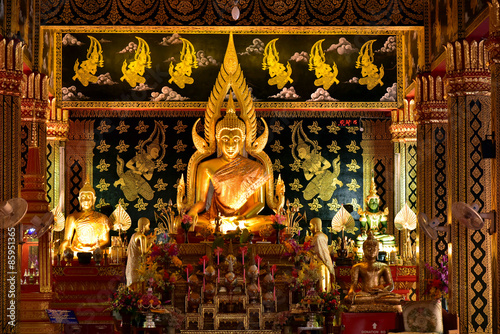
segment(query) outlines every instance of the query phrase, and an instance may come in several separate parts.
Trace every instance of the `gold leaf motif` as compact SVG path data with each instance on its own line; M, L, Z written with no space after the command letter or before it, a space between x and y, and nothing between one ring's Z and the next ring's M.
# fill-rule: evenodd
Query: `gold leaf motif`
M187 146L188 145L183 144L182 140L178 140L176 145L172 148L176 149L176 153L178 153L184 151Z
M107 152L110 147L110 145L107 145L105 142L105 140L101 140L100 145L96 147L100 152L100 153Z
M168 166L168 164L167 164L162 161L158 161L157 160L155 169L160 172L161 171L165 171Z
M292 202L291 205L295 208L303 208L303 205L301 204L299 199L298 198L294 198L293 204Z
M139 123L137 127L134 129L138 130L139 135L140 134L144 132L146 132L149 127L149 126L144 124L144 121L139 121Z
M106 159L101 159L99 165L96 166L96 167L100 172L107 171L108 171L108 167L110 167L110 164L107 164L105 160Z
M333 121L332 120L332 124L328 126L327 125L327 130L328 129L330 133L332 133L336 135L338 132L339 130L340 132L340 128L341 127L337 126L337 122Z
M100 132L101 134L105 133L109 132L108 131L111 127L111 125L109 125L105 122L107 121L102 120L98 128L97 128Z
M281 151L285 148L282 146L281 145L279 140L276 140L274 144L270 145L270 148L271 146L273 152L277 152L278 154L282 152Z
M162 211L166 206L167 208L168 203L164 203L163 201L164 200L160 198L156 201L158 202L154 205L154 208L158 211Z
M351 203L348 204L351 204L353 206L353 210L357 212L360 207L361 209L361 206L357 203L357 199L356 198L352 198Z
M281 134L281 131L285 128L283 128L278 120L276 120L274 124L275 125L270 125L270 127L274 133Z
M281 165L280 159L276 159L272 166L273 167L273 171L280 172L284 167L285 166Z
M302 189L303 187L300 183L298 179L294 179L294 182L289 184L291 190L295 191L299 191L301 187Z
M108 182L107 184L104 178L103 178L101 179L100 180L98 185L96 185L96 189L97 187L101 192L106 191L107 191L110 185Z
M313 133L318 134L319 130L320 132L322 128L318 126L318 122L316 121L314 121L312 125L308 126L309 129L311 133Z
M126 203L124 199L122 198L120 198L117 205L115 206L118 206L118 204L122 206L126 211L129 205L129 203Z
M361 149L359 148L361 147L357 146L355 141L353 139L350 144L345 146L348 148L348 152L357 153L357 150Z
M137 202L134 206L137 210L138 211L145 211L148 205L148 203L144 203L143 199L141 198L139 198Z
M104 198L100 198L99 201L99 202L100 203L96 204L96 208L99 208L104 207L109 205L109 203L106 203Z
M359 129L359 127L346 127L348 131L348 133L356 134L356 133Z
M155 187L158 191L162 191L167 189L166 188L168 185L168 183L164 183L163 179L161 178L159 179L158 179L156 184L154 185L154 189Z
M117 145L116 148L120 154L121 153L122 153L127 151L129 147L129 145L126 145L124 141L125 140L121 140L120 139L118 147Z
M350 183L346 184L349 190L352 191L357 192L357 189L361 187L360 186L357 182L356 179L352 179Z
M333 153L337 154L338 152L341 148L341 147L337 145L337 141L332 141L332 144L327 146L327 147L329 150L329 152L333 152Z
M314 198L312 203L308 203L309 206L311 211L315 211L318 212L321 207L322 209L322 206L319 202L317 198Z
M174 128L174 130L178 131L177 132L177 134L184 132L185 132L185 131L187 127L187 125L184 125L180 119L178 122L177 120L177 124Z
M292 171L299 172L301 168L301 161L299 160L295 160L293 164L289 164L290 167Z
M341 206L338 202L337 198L334 198L331 203L329 203L327 204L329 208L330 211L335 211L339 210Z
M188 165L184 163L183 164L182 159L177 159L176 163L173 167L175 168L177 172L180 172L185 170L187 166Z
M125 121L120 121L119 126L115 129L119 130L119 134L120 134L128 132L128 130L130 126L125 124Z
M348 167L348 171L355 172L357 172L358 169L361 168L357 163L356 159L352 159L350 164L345 165Z

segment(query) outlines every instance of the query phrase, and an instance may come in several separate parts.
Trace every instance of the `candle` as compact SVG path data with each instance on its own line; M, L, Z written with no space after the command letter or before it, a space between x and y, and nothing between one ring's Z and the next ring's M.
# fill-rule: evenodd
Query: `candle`
M205 275L206 269L205 271L205 266L206 262L204 257L203 262L203 271L204 275L203 280L203 291L205 291Z

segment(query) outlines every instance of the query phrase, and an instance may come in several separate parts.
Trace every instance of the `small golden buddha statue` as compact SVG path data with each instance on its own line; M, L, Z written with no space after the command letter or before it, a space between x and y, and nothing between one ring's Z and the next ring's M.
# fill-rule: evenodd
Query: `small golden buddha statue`
M110 225L108 217L105 215L94 211L94 205L96 200L95 191L88 181L80 191L78 199L81 207L81 211L76 213L70 214L66 219L65 226L64 239L60 246L61 253L69 246L74 252L92 252L98 247L106 247L109 243L109 237Z
M143 260L145 254L148 252L152 245L148 240L145 233L149 231L150 227L150 223L149 219L143 217L138 220L138 226L135 233L131 237L128 247L127 252L127 259L126 274L127 286L131 286L139 281L139 274L137 270L139 269Z
M361 227L361 233L356 240L356 246L361 249L364 241L366 240L368 231L372 231L375 238L382 243L383 247L395 247L395 239L393 235L387 235L387 217L389 213L388 208L383 211L379 211L380 199L377 192L373 176L371 182L370 192L366 198L366 207L364 212L361 208L358 209L359 219Z
M379 242L374 236L372 231L368 231L368 236L363 245L364 261L356 264L352 267L351 274L351 285L348 294L345 298L345 302L349 307L349 312L378 312L401 311L401 304L403 296L392 292L394 285L391 273L390 267L384 263L377 261L379 246ZM356 291L359 283L361 286L361 291Z

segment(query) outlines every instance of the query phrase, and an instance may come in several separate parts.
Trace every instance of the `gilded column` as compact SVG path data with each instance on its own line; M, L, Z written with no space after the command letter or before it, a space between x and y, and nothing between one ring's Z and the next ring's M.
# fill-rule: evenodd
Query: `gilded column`
M442 77L428 74L420 74L416 80L415 107L417 126L417 207L419 213L425 213L429 219L436 217L444 224L447 218L447 183L446 165L447 112L447 104L444 97L444 86ZM419 285L420 299L424 298L425 285L427 274L424 263L436 264L439 258L447 253L447 245L446 236L442 233L438 233L437 239L433 240L418 226L417 246L419 250L417 254L419 267Z
M481 143L492 131L491 124L492 117L491 108L491 88L490 73L487 67L488 55L484 47L484 42L460 40L446 46L446 82L449 114L448 137L448 220L452 227L451 233L453 249L452 264L451 307L453 312L458 312L461 320L461 332L474 333L492 333L492 319L498 316L497 310L493 314L491 244L491 239L486 227L480 230L467 229L451 216L451 205L456 202L479 205L479 212L488 212L493 209L492 195L493 194L491 160L482 158Z
M391 141L390 126L390 119L384 120L363 119L362 124L363 130L361 146L363 150L363 199L369 194L372 174L373 175L381 201L380 206L382 209L389 208L388 234L394 234L394 226L393 222L394 212L394 187L391 181L394 177L394 148ZM359 204L365 209L366 203Z
M48 113L48 82L47 77L39 73L31 73L27 78L27 84L26 84L21 105L22 127L26 129L28 133L27 138L28 144L27 165L23 176L24 180L21 195L28 203L28 210L26 215L23 220L23 224L27 224L27 228L31 227L31 219L35 216L41 217L49 211L49 205L46 194L46 157L45 153L46 141L46 116ZM50 281L50 249L48 233L39 239L38 250L39 269L40 275L39 281L40 285L40 292L51 292Z
M1 153L0 158L0 202L13 198L20 197L21 168L20 164L21 126L21 98L23 74L23 43L15 39L10 40L0 36L0 99L1 103L0 138ZM18 256L17 241L20 237L19 227L14 228L0 229L0 310L2 333L16 333L18 328L20 287L19 282L20 278Z
M94 138L94 120L70 120L69 125L68 140L66 144L66 155L65 159L66 175L66 215L79 210L78 194L87 179L92 185L93 150L95 145Z
M500 242L499 234L500 228L500 167L498 161L500 158L500 141L498 137L500 134L500 38L500 5L498 0L494 0L489 3L490 9L490 19L489 36L485 46L488 52L489 60L489 67L491 75L491 123L492 135L497 134L493 139L494 146L492 152L496 158L491 160L493 193L492 191L492 208L497 212L495 220L491 222L495 227L496 233L491 236L491 262L492 282L493 308L498 314L500 305L500 266L499 262ZM492 321L493 333L500 333L500 319L493 317Z
M394 216L404 207L405 203L416 212L417 196L417 152L416 141L417 125L414 119L415 103L413 99L409 101L404 99L404 109L396 109L392 111L392 123L390 127L390 131L392 135L392 140L394 144L394 193L395 202L394 207ZM413 248L416 238L416 230L412 231L394 231L398 242L398 247L400 255L404 255L405 264L412 264L408 258L413 259L410 252ZM416 300L416 283L411 290L410 297L412 300ZM412 243L407 245L407 239L408 235ZM408 252L403 254L405 247Z

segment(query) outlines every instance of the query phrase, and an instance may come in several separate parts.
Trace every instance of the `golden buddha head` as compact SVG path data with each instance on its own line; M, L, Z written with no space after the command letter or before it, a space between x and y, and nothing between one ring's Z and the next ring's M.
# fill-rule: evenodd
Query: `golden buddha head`
M322 231L322 221L321 219L316 217L316 218L311 219L310 224L310 230L313 234L314 233Z
M95 191L88 180L80 190L78 200L79 198L80 207L84 210L89 210L94 208L94 206L96 198Z
M141 232L148 232L150 229L150 221L148 218L142 217L138 220L138 226L136 230L136 231Z
M236 114L232 97L230 97L226 113L223 119L218 122L216 126L216 135L218 150L226 157L233 158L237 156L243 148L242 145L246 137L245 124L242 120L238 118Z

